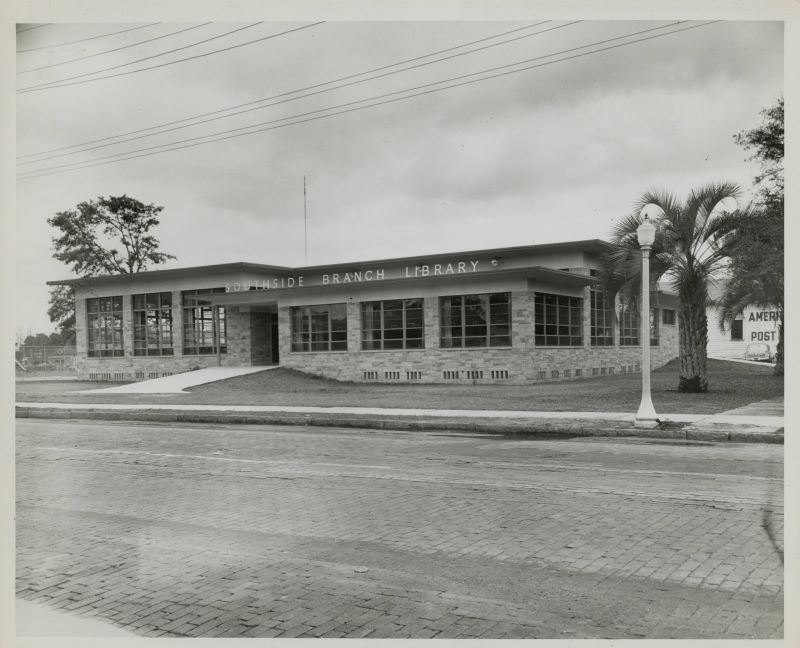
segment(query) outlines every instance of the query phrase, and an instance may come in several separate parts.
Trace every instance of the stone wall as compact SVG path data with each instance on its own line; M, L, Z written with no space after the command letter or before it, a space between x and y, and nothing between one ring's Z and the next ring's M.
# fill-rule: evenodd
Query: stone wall
M640 371L641 347L590 347L588 307L585 312L583 347L536 347L534 339L533 291L512 292L512 348L439 349L439 300L425 299L424 315L426 343L425 350L385 351L361 351L360 311L358 302L348 303L348 351L328 352L291 352L290 307L279 307L281 365L324 377L353 382L488 383L507 384L528 384L543 381L562 380ZM651 367L656 369L677 356L678 342L677 327L661 323L659 345L651 347Z
M133 356L133 316L131 295L123 295L123 339L124 357L89 357L87 353L87 324L85 300L76 300L76 328L77 350L76 365L79 378L97 380L141 380L160 377L195 369L218 366L217 355L184 355L182 343L183 337L183 310L180 290L172 293L173 341L173 356ZM229 308L226 312L227 340L227 351L220 354L219 364L223 366L249 366L269 363L269 342L266 313L240 312L238 308Z

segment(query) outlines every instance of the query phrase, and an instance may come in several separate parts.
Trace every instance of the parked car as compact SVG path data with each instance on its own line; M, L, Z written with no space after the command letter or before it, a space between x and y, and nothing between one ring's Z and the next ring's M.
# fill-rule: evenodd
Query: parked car
M773 358L769 344L761 342L754 342L756 343L751 343L746 347L745 358L747 360L763 362L771 362Z

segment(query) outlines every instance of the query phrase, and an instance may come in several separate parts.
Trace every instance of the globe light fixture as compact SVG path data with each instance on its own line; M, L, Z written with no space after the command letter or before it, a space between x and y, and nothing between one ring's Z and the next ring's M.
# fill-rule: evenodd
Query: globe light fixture
M650 390L650 321L649 316L650 310L649 299L650 295L649 266L649 260L650 250L655 240L656 226L645 213L643 221L637 229L637 236L642 255L642 290L640 324L640 330L642 354L641 368L642 376L642 393L640 405L635 417L635 428L653 428L658 426L659 422L652 402Z

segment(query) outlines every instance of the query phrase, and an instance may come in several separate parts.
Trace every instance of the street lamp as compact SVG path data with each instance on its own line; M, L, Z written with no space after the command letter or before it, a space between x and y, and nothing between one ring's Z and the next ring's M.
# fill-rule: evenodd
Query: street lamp
M658 426L659 422L652 402L650 390L650 327L649 314L650 310L649 301L650 294L649 277L649 260L650 250L655 238L656 227L646 214L642 223L637 229L637 235L642 255L642 292L640 321L641 329L640 333L642 353L641 369L642 373L642 393L640 405L635 417L635 428L653 428Z

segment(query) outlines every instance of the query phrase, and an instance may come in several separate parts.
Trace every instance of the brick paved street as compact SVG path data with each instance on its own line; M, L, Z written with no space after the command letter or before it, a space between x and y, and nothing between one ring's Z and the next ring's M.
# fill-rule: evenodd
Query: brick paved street
M218 427L41 420L17 421L17 596L78 615L95 617L145 636L592 638L778 638L783 636L783 447L775 445L687 445L602 439L538 440L447 434L241 426Z

